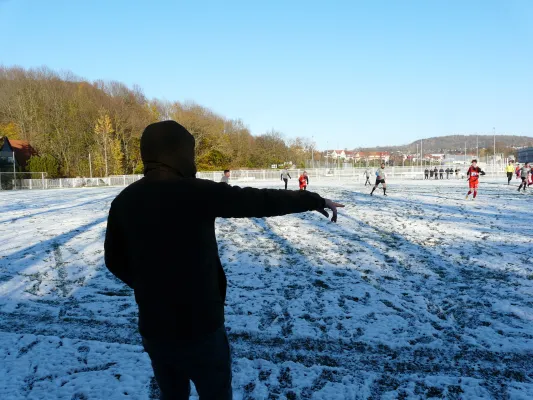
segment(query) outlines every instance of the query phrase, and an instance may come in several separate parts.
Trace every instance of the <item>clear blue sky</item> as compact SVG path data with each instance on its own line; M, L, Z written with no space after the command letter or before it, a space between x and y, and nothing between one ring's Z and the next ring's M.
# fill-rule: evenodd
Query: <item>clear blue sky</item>
M313 136L319 147L353 147L405 143L428 136L492 132L533 135L533 0L467 0L269 1L150 1L0 0L0 65L33 67L45 65L55 70L69 70L89 80L103 79L141 85L147 96L181 101L192 100L230 118L241 118L256 135L274 128L289 137Z

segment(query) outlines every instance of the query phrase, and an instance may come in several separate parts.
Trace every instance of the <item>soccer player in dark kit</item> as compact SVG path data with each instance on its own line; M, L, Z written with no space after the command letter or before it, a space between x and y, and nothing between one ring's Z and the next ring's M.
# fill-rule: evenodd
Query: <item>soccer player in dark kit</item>
M372 196L374 192L380 184L382 185L383 193L384 196L387 196L386 191L387 187L386 186L386 178L385 165L383 162L380 167L376 172L376 180L375 185L372 190L370 194Z
M224 322L224 309L227 281L219 256L215 232L215 221L217 217L232 218L269 217L316 210L327 216L326 207L333 211L332 222L336 221L338 207L344 207L313 192L249 188L243 188L196 178L195 151L195 139L184 127L173 120L150 124L141 135L140 150L144 166L144 177L123 190L110 205L105 242L105 262L108 269L119 279L133 289L139 312L138 323L143 345L151 360L155 378L162 393L162 399L188 399L192 379L201 399L231 400L232 396L230 348Z

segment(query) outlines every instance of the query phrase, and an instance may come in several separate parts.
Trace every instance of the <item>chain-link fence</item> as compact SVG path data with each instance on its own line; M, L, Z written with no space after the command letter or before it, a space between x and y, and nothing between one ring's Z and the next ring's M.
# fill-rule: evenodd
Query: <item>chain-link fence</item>
M33 189L35 184L35 188L41 188L44 186L46 179L46 173L13 172L4 172L0 171L0 190L31 189L29 188Z
M111 186L126 186L142 178L142 175L133 175L111 176L103 178L87 178L83 177L71 178L47 178L45 173L0 172L0 190L42 189L54 189Z
M302 169L287 169L292 179L298 178L305 170L310 179L329 181L337 180L342 181L353 181L357 182L366 180L365 173L368 169L372 179L378 169L375 167L367 168L328 168ZM275 169L270 170L237 170L231 171L230 182L266 181L281 180L281 170ZM424 180L424 173L426 168L418 166L416 167L388 167L385 169L387 178L393 180L406 179L410 180L415 179ZM453 179L464 178L466 175L467 167L463 166L442 166L444 179ZM221 180L223 174L222 170L213 172L198 172L197 178L212 180L217 182ZM498 166L494 167L490 165L488 166L482 166L488 177L501 177L505 176L504 169ZM446 173L446 169L452 169L453 173ZM441 166L437 170L440 178Z

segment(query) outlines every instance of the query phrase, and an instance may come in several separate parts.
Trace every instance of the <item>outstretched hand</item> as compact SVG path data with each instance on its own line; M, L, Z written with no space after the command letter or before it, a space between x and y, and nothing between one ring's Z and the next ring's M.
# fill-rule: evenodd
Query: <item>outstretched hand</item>
M333 222L337 222L337 208L340 207L345 207L343 204L337 203L329 199L325 199L325 208L315 210L322 214L327 218L329 218L329 214L328 213L325 209L326 208L330 209L332 212L332 216L331 221Z

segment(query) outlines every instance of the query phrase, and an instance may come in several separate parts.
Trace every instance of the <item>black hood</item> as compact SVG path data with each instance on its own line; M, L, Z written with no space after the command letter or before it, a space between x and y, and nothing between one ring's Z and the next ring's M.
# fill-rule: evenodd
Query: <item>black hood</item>
M195 155L195 142L194 138L183 126L171 120L151 124L146 127L142 135L140 145L141 156L144 166L144 174L146 175L152 171L156 171L168 174L175 175L185 178L194 178L196 174Z

